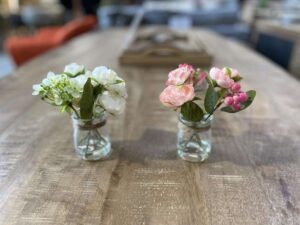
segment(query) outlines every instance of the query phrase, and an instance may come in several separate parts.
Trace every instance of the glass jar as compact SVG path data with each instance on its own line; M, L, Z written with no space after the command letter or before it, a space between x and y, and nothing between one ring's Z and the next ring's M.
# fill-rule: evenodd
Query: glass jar
M106 158L110 155L111 149L111 144L109 139L109 135L108 128L106 122L106 113L103 113L97 117L90 120L82 120L75 116L72 116L73 128L73 135L76 154L82 159L87 160L98 160Z
M194 122L185 120L181 114L179 114L178 128L177 139L177 153L180 158L187 161L194 162L201 162L208 158L210 154L211 150L211 124L214 116L207 117L209 116L205 116L202 120L198 122Z

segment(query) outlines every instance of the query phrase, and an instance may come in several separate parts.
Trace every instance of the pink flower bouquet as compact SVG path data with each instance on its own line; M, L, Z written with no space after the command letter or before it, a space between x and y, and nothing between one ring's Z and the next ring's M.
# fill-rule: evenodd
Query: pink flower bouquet
M215 67L210 70L208 74L200 69L194 69L191 65L181 64L178 68L170 72L166 83L166 87L160 95L160 102L169 108L176 110L180 109L180 112L184 119L188 121L197 122L203 120L207 120L215 111L221 107L221 111L231 113L235 113L245 109L253 102L256 92L252 90L246 92L242 91L240 82L242 78L239 72L235 69L226 67L221 69ZM196 94L195 91L205 81L208 83L204 99L200 99Z

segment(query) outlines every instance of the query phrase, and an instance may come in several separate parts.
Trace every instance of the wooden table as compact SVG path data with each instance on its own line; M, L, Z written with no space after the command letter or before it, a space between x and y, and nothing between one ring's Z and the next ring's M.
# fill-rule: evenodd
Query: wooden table
M257 99L249 109L239 114L216 113L213 129L214 140L211 158L203 164L194 164L179 160L176 156L176 135L177 117L174 112L163 107L158 100L158 96L164 85L169 68L149 68L121 67L116 63L125 34L125 30L114 30L85 35L23 66L12 75L0 81L0 225L41 225L45 224L104 225L231 225L300 225L300 172L299 153L300 119L299 110L300 82L273 64L247 48L212 33L197 31L215 57L215 66L236 66L245 77L244 89L257 89ZM118 118L110 118L110 124L114 153L109 160L97 162L88 162L77 159L73 150L71 122L68 116L60 114L54 109L31 95L31 85L40 81L48 70L61 71L65 64L75 61L84 64L90 68L103 64L115 69L127 82L129 96L126 113Z

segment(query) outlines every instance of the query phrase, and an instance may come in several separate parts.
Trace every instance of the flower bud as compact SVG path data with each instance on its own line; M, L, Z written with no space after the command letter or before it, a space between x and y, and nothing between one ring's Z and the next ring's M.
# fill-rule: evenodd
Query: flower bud
M231 90L234 92L239 92L241 88L241 85L239 83L235 83L231 86Z
M226 97L224 101L225 105L229 106L233 105L234 101L235 100L231 97Z
M240 94L239 92L238 99L240 103L242 103L246 101L247 101L248 97L246 94L247 93L242 92Z
M234 104L240 103L239 98L239 96L237 95L235 95L233 96Z
M232 106L234 110L240 110L241 108L241 106L238 102L237 104L233 104Z

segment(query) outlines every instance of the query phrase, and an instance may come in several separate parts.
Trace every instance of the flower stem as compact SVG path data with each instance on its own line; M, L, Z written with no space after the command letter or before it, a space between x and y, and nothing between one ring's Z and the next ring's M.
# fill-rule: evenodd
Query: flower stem
M219 102L215 108L214 108L213 112L208 115L208 117L203 121L207 121L220 106L221 106L222 102Z
M79 119L80 117L78 113L71 103L70 102L69 106L74 112Z

